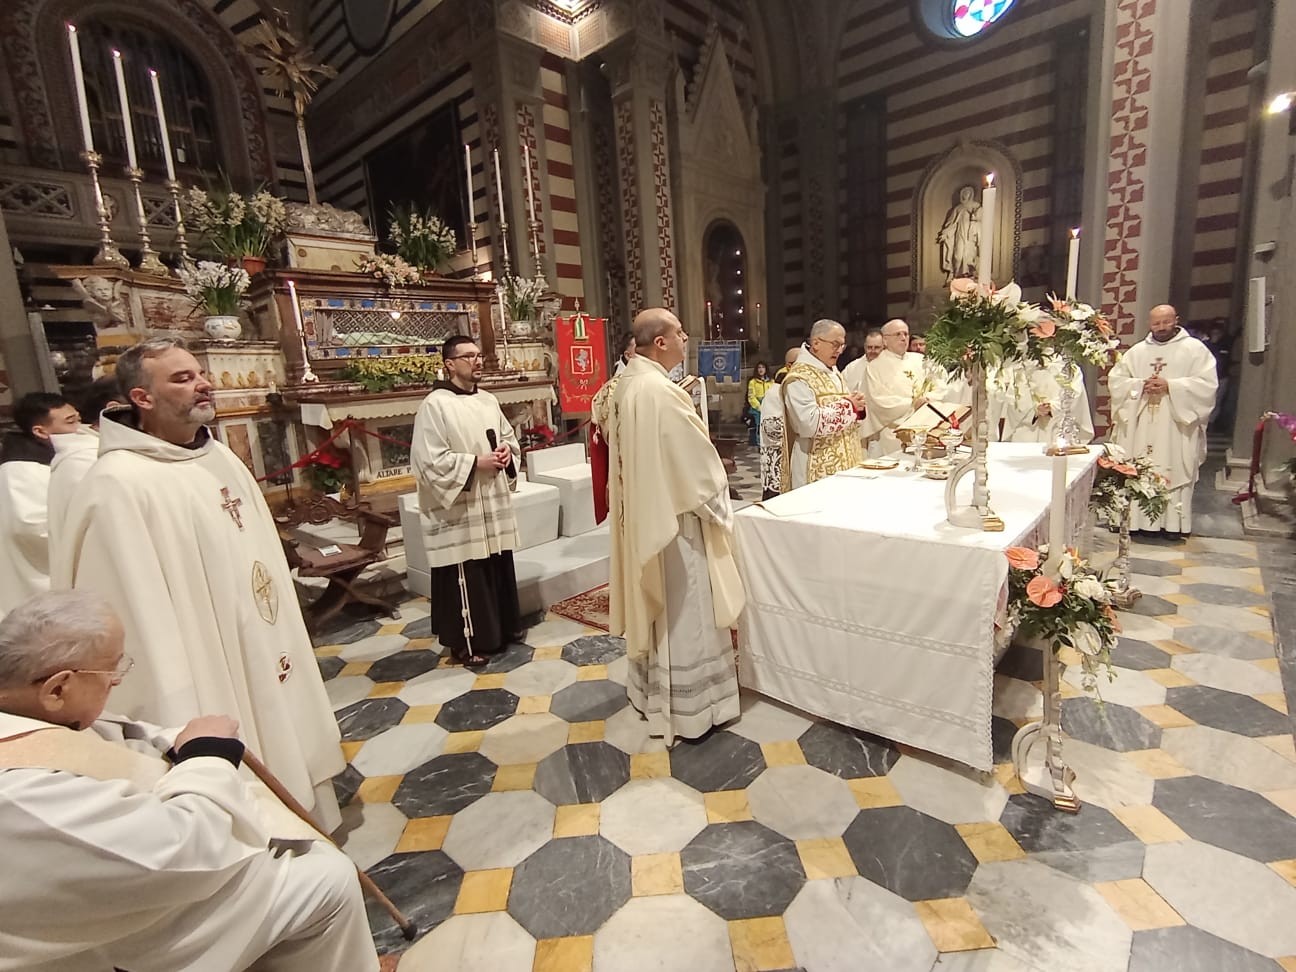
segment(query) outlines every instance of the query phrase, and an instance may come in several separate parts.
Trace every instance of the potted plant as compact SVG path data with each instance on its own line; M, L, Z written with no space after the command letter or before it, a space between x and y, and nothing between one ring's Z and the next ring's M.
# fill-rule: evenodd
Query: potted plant
M350 464L348 456L333 446L329 445L314 452L304 470L304 475L310 487L316 492L324 495L339 494L350 482Z
M241 324L238 316L244 294L250 285L249 275L244 269L201 260L198 264L182 266L177 272L187 294L198 309L205 313L204 331L212 339L231 340L241 336Z
M384 392L403 387L417 387L430 386L437 378L443 365L441 354L426 355L408 355L386 358L381 357L360 359L348 363L341 371L342 378L355 382L371 393Z
M389 212L389 237L396 246L398 256L415 268L432 274L444 262L457 252L457 241L454 231L430 210L418 211L411 206L393 206Z
M408 286L422 283L422 273L397 254L376 254L359 259L356 263L358 272L382 282L387 287Z
M221 188L209 190L191 186L186 195L185 218L203 237L209 246L227 260L241 263L250 274L259 272L266 267L266 255L274 241L281 236L287 224L287 214L283 201L261 189L246 197L234 191L227 185Z
M499 289L506 316L506 327L511 321L510 336L521 338L530 337L534 332L540 304L544 296L544 286L540 278L532 279L513 276L506 276L501 279Z

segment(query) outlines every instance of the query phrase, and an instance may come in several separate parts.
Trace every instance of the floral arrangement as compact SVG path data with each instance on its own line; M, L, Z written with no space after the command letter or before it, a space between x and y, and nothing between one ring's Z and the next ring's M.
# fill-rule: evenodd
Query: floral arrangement
M1041 342L1045 353L1050 353L1070 362L1088 364L1104 369L1115 363L1119 342L1109 321L1090 305L1077 301L1069 301L1050 295L1049 299L1052 315L1042 319L1028 331L1029 340Z
M1118 445L1108 443L1104 445L1105 452L1097 461L1098 467L1089 503L1099 519L1112 526L1119 526L1132 504L1136 504L1145 517L1156 522L1164 515L1169 504L1169 480L1156 469L1149 457L1143 456L1128 457Z
M384 282L389 287L422 283L422 275L419 269L411 265L399 255L377 254L362 258L356 262L358 272Z
M1009 565L1008 621L1023 635L1038 638L1055 647L1062 645L1075 648L1080 654L1082 666L1082 687L1097 694L1098 676L1105 668L1109 682L1113 677L1110 654L1121 628L1110 600L1110 593L1100 576L1071 547L1065 550L1058 564L1056 580L1044 567L1049 548L1009 547L1006 553Z
M208 261L201 261L196 264L185 264L177 272L187 294L197 307L211 316L232 316L238 314L243 295L250 285L250 277L244 269Z
M315 452L310 461L304 468L304 475L311 487L317 492L323 494L339 492L349 481L350 461L348 456L330 444Z
M385 392L401 386L419 386L433 384L444 365L441 354L426 355L409 355L385 358L364 358L350 362L339 372L345 380L357 382L368 392Z
M542 283L539 279L531 279L505 275L500 282L500 289L504 306L509 320L515 322L536 320L537 312L545 293Z
M408 206L400 207L393 206L390 211L388 230L391 241L396 244L398 255L411 265L424 270L434 270L457 251L457 241L454 231L430 210L420 212Z
M228 259L265 256L274 240L282 235L287 225L287 213L283 201L261 189L246 197L227 187L210 190L192 187L187 191L182 209L187 223L196 229L216 252Z
M1296 444L1296 414L1269 411L1262 416L1261 422L1271 420L1288 434L1292 442ZM1284 465L1290 475L1296 478L1296 457L1287 460ZM1259 454L1258 448L1255 454Z

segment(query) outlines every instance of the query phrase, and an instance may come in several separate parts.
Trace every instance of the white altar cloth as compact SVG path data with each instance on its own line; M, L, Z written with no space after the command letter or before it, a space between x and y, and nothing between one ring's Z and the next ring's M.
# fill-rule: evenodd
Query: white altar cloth
M855 468L736 513L736 548L748 599L740 623L740 684L816 715L988 771L992 768L991 713L996 618L1006 601L1007 564L1004 549L1047 541L1053 462L1037 444L993 443L987 449L991 506L1005 523L1004 532L989 533L951 526L944 520L944 484L901 469L879 473ZM1087 521L1087 503L1101 447L1091 447L1087 455L1068 457L1067 533L1073 544ZM971 492L970 475L960 485L960 497Z

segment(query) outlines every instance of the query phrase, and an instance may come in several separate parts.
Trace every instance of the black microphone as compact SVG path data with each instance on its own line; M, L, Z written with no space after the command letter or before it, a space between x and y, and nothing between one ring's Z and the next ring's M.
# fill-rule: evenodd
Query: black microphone
M487 429L486 432L488 443L493 451L498 448L498 441L495 429ZM516 478L516 468L510 451L510 458L505 469L510 478Z

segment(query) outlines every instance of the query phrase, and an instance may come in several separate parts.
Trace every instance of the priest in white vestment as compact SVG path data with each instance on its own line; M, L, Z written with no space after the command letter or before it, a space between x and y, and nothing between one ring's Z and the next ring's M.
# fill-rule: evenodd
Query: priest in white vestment
M1023 387L1005 389L995 392L1002 397L1003 441L1050 443L1056 441L1062 417L1064 369L1060 359L1052 358L1048 365L1042 367L1030 362L1022 363L1025 370ZM1070 410L1079 433L1078 445L1092 442L1095 432L1082 370L1077 366L1073 372L1072 384L1074 396Z
M906 321L894 318L882 327L884 350L865 367L862 380L857 386L864 396L866 411L861 431L867 448L876 448L883 456L902 451L903 445L895 434L895 428L926 402L939 400L943 391L937 374L929 370L924 355L909 351L909 330Z
M769 499L784 492L789 488L782 480L782 461L785 426L782 386L783 377L776 377L775 382L767 391L760 411L759 434L759 446L762 492L762 499Z
M471 337L454 336L443 345L443 359L447 378L436 383L415 417L411 462L418 486L419 506L427 522L424 541L431 570L432 628L439 641L467 667L479 668L522 636L513 554L518 542L512 495L517 485L517 464L521 454L516 435L494 395L477 387L483 372L483 355Z
M81 402L81 412L84 422L73 432L55 435L51 439L56 455L51 463L48 496L50 549L57 546L61 529L66 521L69 506L83 479L98 458L99 440L98 428L102 412L111 407L119 407L128 403L121 393L115 376L105 376L93 381Z
M695 738L739 715L739 697L730 631L744 606L744 593L732 551L732 513L727 476L688 394L668 379L668 370L684 360L687 336L679 320L668 310L657 308L644 311L633 322L638 352L618 378L603 428L609 447L610 632L626 639L628 662L627 692L632 705L648 719L649 732L671 746L678 737Z
M203 716L174 731L102 714L111 690L132 675L121 624L103 597L85 592L45 592L12 611L0 625L0 853L10 878L0 882L0 971L61 972L123 969L132 972L229 972L253 967L291 972L374 972L378 964L353 863L292 814L243 769L237 722L226 716Z
M172 726L207 712L226 712L240 721L244 739L291 791L331 831L341 822L331 778L345 769L338 726L325 690L276 526L256 481L234 453L214 439L205 425L215 416L211 386L197 360L175 339L157 338L127 349L117 359L116 374L131 407L105 412L100 423L100 454L72 501L52 559L52 587L93 590L108 596L124 623L135 672L116 694L115 707L125 715Z
M1171 305L1159 305L1150 312L1148 336L1125 353L1109 372L1108 385L1110 391L1114 441L1132 456L1147 455L1170 483L1170 503L1162 520L1149 521L1134 504L1131 510L1131 529L1183 534L1190 534L1193 489L1206 454L1206 427L1215 403L1218 382L1215 359L1205 345L1180 327L1177 313Z
M0 617L39 592L49 589L50 557L47 498L50 479L50 464L55 455L52 438L76 430L79 422L78 410L58 394L37 392L25 395L14 405L13 416L19 428L7 435L0 449Z
M835 365L846 345L845 330L841 324L827 319L814 322L807 343L800 350L795 364L790 368L781 385L784 419L783 480L788 489L794 489L859 465L863 457L858 430L861 413L864 409L864 396L848 387Z

